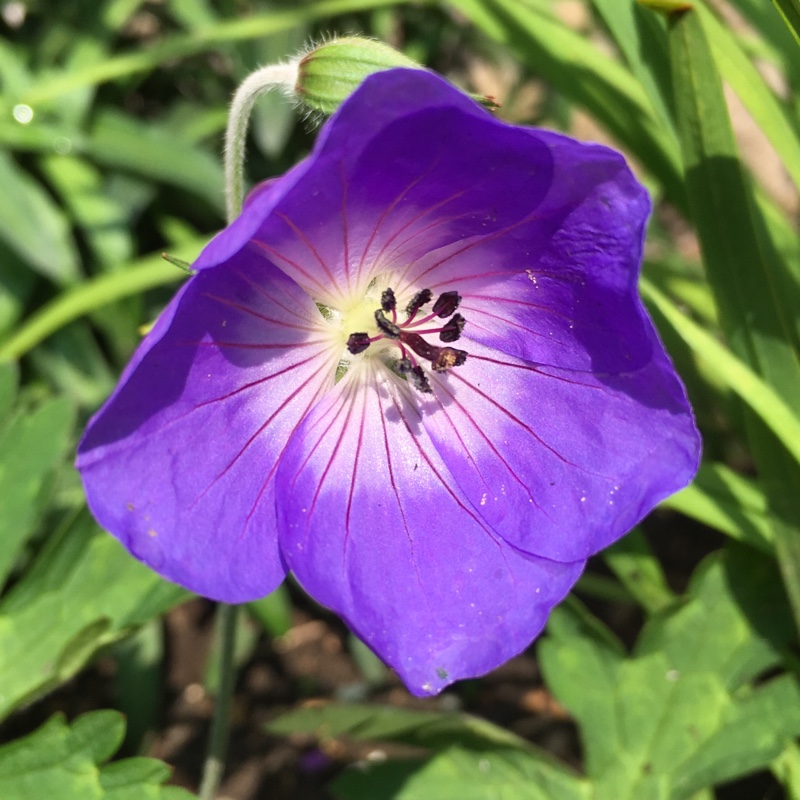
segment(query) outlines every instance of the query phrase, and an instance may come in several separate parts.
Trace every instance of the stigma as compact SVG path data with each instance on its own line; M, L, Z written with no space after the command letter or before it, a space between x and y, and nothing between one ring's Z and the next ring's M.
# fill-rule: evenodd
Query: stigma
M394 365L396 371L407 378L418 391L425 393L432 393L430 382L417 358L430 362L433 372L442 372L461 365L466 361L468 352L448 346L460 338L466 321L461 314L456 313L461 301L460 295L454 291L447 291L440 294L427 314L419 312L434 298L431 290L426 288L416 293L405 308L405 320L400 322L395 295L391 288L387 288L381 295L380 307L373 313L379 334L372 336L365 332L354 332L349 335L346 345L349 352L354 355L364 352L373 343L382 340L395 340L400 350L400 356ZM436 335L446 346L431 345L422 335ZM448 320L440 324L438 320Z

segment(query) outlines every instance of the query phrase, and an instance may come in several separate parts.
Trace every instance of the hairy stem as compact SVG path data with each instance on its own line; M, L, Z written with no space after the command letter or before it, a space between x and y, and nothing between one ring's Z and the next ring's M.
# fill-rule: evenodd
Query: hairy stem
M260 69L249 75L236 91L230 110L225 139L225 163L226 209L229 222L233 221L241 211L244 195L244 170L246 137L251 113L257 99L263 94L272 89L293 90L297 77L297 63L270 65Z

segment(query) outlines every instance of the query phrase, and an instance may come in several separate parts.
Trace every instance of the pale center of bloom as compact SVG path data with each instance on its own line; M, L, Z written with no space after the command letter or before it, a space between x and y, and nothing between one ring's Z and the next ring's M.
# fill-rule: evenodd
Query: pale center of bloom
M415 388L426 394L432 391L423 363L435 372L441 372L462 365L468 356L466 351L448 345L458 340L465 325L465 317L455 312L462 300L456 291L449 291L441 293L428 311L422 311L434 298L430 289L424 289L414 294L403 311L398 312L396 297L391 287L376 290L376 281L363 299L342 315L342 331L347 337L345 345L348 354L365 358L378 358L398 374L407 377ZM437 335L446 346L431 345L422 335Z

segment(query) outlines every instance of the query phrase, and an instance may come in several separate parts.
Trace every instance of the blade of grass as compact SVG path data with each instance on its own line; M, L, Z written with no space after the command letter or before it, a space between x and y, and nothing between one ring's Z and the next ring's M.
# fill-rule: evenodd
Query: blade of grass
M186 277L185 273L165 263L160 254L146 257L115 273L101 276L62 293L29 317L13 334L0 343L0 361L17 359L65 325L116 300L136 295L153 288L178 282ZM193 259L205 243L207 239L200 239L182 244L171 254L178 258Z
M796 187L800 188L800 141L782 106L728 28L709 10L698 3L695 8L704 29L720 73L737 95L774 147Z
M735 539L771 555L775 552L774 544L773 523L768 513L766 497L752 481L734 472L723 464L704 462L692 485L663 501L662 506L678 511Z
M641 84L661 122L675 135L673 118L667 107L672 98L669 90L669 65L665 30L657 16L646 12L635 3L616 0L592 0L592 4L598 12L633 73Z
M800 419L791 406L756 373L726 347L683 313L663 294L644 278L639 284L643 297L657 307L696 354L706 360L709 369L714 373L751 408L784 444L800 466Z
M790 404L800 397L800 360L792 345L796 308L776 288L785 285L785 270L780 254L770 238L738 156L720 80L710 46L698 15L693 11L671 14L668 28L677 120L691 211L699 236L707 273L719 307L722 328L733 352ZM776 550L797 625L800 630L800 491L800 467L788 450L794 446L790 440L782 440L762 418L748 412L744 417L756 464L773 513Z
M800 2L797 0L773 0L773 3L779 12L787 26L800 45Z
M658 178L671 200L680 208L685 208L686 202L680 171L680 155L677 142L663 122L659 121L646 94L637 80L627 68L603 53L584 37L566 25L533 0L459 0L452 5L459 13L467 16L490 37L510 48L527 68L545 77L549 85L573 102L584 107Z
M99 84L138 73L150 71L169 60L188 56L234 42L257 38L292 28L297 25L341 14L395 5L404 0L324 0L295 8L275 10L196 29L187 34L174 36L154 46L111 58L67 73L47 76L30 87L18 101L33 107L49 102L79 88Z

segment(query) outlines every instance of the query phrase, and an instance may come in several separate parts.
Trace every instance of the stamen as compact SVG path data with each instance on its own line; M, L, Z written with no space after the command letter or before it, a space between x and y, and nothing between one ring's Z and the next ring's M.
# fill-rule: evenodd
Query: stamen
M439 295L433 307L433 312L422 320L413 323L414 318L421 307L430 302L432 295L431 289L424 289L415 294L406 309L408 317L405 322L398 324L396 309L396 298L392 288L387 288L381 294L381 307L373 313L380 334L371 337L367 332L356 332L349 335L346 345L352 355L360 354L374 342L386 338L397 341L401 357L394 362L394 368L398 374L405 375L415 388L422 393L433 393L429 378L412 353L429 361L433 372L443 372L465 363L468 352L450 347L442 347L431 344L419 335L438 333L441 341L448 343L457 341L460 337L466 322L462 315L454 313L461 301L460 295L454 291L445 292ZM440 318L451 317L442 327L429 330L419 330L421 324L438 316ZM391 320L387 317L387 313L391 313Z
M410 321L421 307L428 303L432 298L432 294L431 290L426 288L416 293L411 300L406 309L409 321Z
M461 314L454 314L452 318L444 325L439 334L440 340L448 343L456 341L459 339L464 328L466 320Z
M433 370L438 372L447 370L455 366L460 366L465 362L468 355L466 351L448 347L444 348L436 348L440 351L436 359L432 364Z
M352 333L348 338L346 345L349 352L354 355L362 352L368 348L372 340L366 332L360 332L358 333Z
M445 318L453 314L459 306L462 298L456 291L448 291L440 294L433 306L432 312L440 318Z
M396 299L392 288L388 288L383 291L381 298L381 307L383 311L387 313L396 311Z
M391 322L387 319L382 309L379 308L375 313L375 321L378 326L378 330L388 339L400 339L400 327Z
M448 347L443 348L430 344L417 334L403 331L400 339L413 351L418 355L430 361L434 371L444 371L454 366L460 366L465 362L468 354L464 351Z

